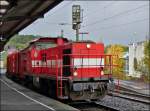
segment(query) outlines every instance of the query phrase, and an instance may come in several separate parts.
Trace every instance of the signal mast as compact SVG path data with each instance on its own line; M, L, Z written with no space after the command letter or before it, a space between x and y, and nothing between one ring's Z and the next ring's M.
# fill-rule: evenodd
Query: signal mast
M76 30L76 41L79 41L79 30L81 26L80 24L82 23L81 18L81 9L80 5L73 5L72 8L72 29Z

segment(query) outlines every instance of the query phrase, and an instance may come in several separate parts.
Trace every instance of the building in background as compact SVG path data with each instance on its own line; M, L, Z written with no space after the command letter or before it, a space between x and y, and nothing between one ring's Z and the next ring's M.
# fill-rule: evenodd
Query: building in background
M2 52L0 52L0 69L4 68L4 59L3 55L2 55L4 51Z
M136 77L140 77L141 75L141 73L137 71L136 72L136 67L138 66L135 66L139 64L137 63L142 60L144 56L144 43L146 42L142 41L140 42L138 42L129 44L129 76Z
M0 60L0 68L4 68L4 61L2 60Z
M124 68L124 72L127 76L129 73L129 52L125 52L123 56L123 58L125 62Z

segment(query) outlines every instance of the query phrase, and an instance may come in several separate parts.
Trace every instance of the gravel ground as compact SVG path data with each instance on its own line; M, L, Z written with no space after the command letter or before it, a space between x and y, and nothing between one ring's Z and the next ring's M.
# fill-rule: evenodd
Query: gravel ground
M87 103L88 104L84 103L86 104L82 104L78 103L80 104L70 105L80 110L81 111L109 111L104 108L102 107L98 107L91 105L93 104Z
M100 108L102 109L98 108L100 109L96 108L79 108L80 111L107 111L106 109Z
M103 104L109 106L115 107L121 111L150 111L150 105L146 105L146 104L133 101L132 101L125 99L117 97L107 96L106 97L98 103Z

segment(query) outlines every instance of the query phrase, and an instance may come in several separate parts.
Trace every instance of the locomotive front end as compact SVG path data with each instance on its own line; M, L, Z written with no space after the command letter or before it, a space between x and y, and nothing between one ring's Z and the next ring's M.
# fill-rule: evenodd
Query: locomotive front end
M95 100L103 98L107 93L107 85L112 77L111 72L111 56L109 55L105 55L104 52L104 46L102 43L86 42L82 43L78 42L71 44L71 49L65 49L63 52L63 74L67 76L70 76L69 85L69 90L68 88L70 100L71 99L74 100L84 100L88 99L91 100ZM107 66L106 68L106 64L107 62ZM108 70L109 68L109 72ZM106 73L107 71L107 75Z

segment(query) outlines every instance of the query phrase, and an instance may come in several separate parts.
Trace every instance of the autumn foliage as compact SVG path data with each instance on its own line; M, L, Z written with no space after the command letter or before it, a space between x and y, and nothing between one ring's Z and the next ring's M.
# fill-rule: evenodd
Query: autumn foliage
M126 51L126 47L118 44L114 44L114 45L107 46L105 52L107 54L116 55L114 56L113 57L113 64L116 65L117 65L117 66L113 68L113 75L115 78L124 79L125 77L124 78L125 74L123 73L125 62L123 58L124 52Z

